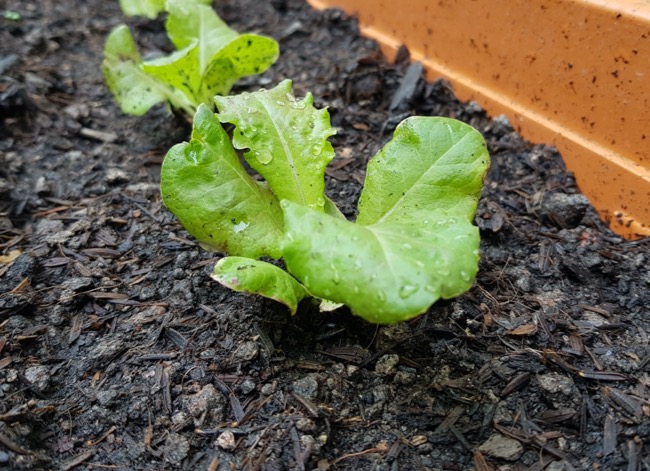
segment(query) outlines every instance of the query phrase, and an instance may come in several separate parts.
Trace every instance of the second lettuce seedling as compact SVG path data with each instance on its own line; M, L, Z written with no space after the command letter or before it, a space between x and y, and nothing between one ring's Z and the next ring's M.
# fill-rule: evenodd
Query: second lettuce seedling
M311 94L299 101L292 94L289 80L272 90L229 97L215 97L219 114L201 105L196 113L191 141L171 148L163 164L161 181L163 200L191 234L207 247L230 254L218 262L212 277L234 290L259 294L284 303L295 313L299 301L306 296L321 298L328 307L345 304L356 314L376 323L392 323L408 319L425 312L437 299L458 296L470 288L478 268L479 231L472 223L489 158L482 135L468 125L449 118L412 117L399 124L391 141L369 162L356 222L347 221L324 194L324 170L335 154L327 139L333 134L327 111L314 109ZM236 149L245 150L244 157L265 181L252 178L240 164ZM288 271L258 259L263 256L284 260ZM232 143L221 122L234 124Z
M128 26L120 25L110 33L105 44L103 70L109 88L120 105L123 112L139 116L144 114L155 104L164 102L193 116L200 103L212 107L214 94L227 95L236 81L245 76L262 73L277 59L279 51L278 43L269 37L252 34L240 34L228 27L210 7L199 2L185 2L181 0L167 0L167 8L169 15L166 22L166 30L177 51L168 56L145 61L141 58Z

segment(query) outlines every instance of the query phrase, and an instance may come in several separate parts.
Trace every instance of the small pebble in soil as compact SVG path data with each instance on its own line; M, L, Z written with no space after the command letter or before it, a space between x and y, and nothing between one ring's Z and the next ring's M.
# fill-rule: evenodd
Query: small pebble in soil
M206 348L206 349L202 351L198 354L201 359L212 359L216 357L216 350L213 348Z
M106 172L106 181L110 184L115 184L127 182L130 180L131 176L125 171L121 169L117 168L109 168Z
M311 432L315 430L316 429L316 425L314 421L308 418L301 418L296 421L296 429L302 432Z
M512 461L517 460L523 453L523 447L519 441L500 434L494 434L479 447L479 451L492 457Z
M567 468L567 467L563 461L555 461L551 463L545 468L546 470L547 471L564 471L571 468Z
M274 385L270 383L267 383L262 386L260 393L265 396L269 396L274 393L275 389Z
M119 390L115 388L111 388L111 389L100 391L96 394L96 398L101 405L105 407L110 405L110 404L114 403L119 394Z
M346 369L346 373L348 378L354 375L359 369L359 367L355 365L347 365Z
M306 376L297 380L292 383L293 388L293 392L307 398L314 398L317 396L319 383L318 382L317 375L313 374L310 374Z
M552 394L561 393L567 396L573 394L574 385L573 380L569 377L553 372L551 373L543 374L538 377L539 384L542 389Z
M225 431L219 435L216 440L215 443L216 446L226 451L230 451L235 449L236 445L236 440L234 434L230 431Z
M49 373L49 369L48 367L41 365L26 368L24 375L27 380L37 388L41 391L45 390L49 385L51 377Z
M399 355L393 354L387 354L379 358L375 366L375 372L379 374L388 375L392 374L396 372L396 368L399 362Z
M551 223L560 228L569 229L577 227L582 220L590 203L585 196L581 194L570 194L555 192L545 192L547 193L533 195L532 200L532 210L539 218L543 223Z
M74 277L76 278L71 278L67 280L63 283L63 287L67 288L73 291L77 292L93 287L93 279L89 277Z
M212 417L215 422L220 422L224 420L223 415L226 404L226 398L219 392L215 388L212 384L207 384L197 393L184 398L185 407L189 414L195 418L195 426L201 426L205 420L208 413Z
M313 436L309 435L300 435L300 441L302 449L306 450L310 450L313 452L320 450L321 445Z
M407 371L398 371L395 375L393 379L393 380L396 384L405 385L412 384L415 379L416 375L412 373Z
M188 423L190 419L189 418L188 414L182 411L178 411L180 412L177 412L171 416L171 420L174 425L180 425Z
M177 433L170 433L164 444L161 448L167 461L174 466L178 466L187 456L190 449L190 445L188 439Z
M256 342L252 341L248 341L243 343L235 352L235 359L242 361L248 361L252 360L257 357L259 348Z
M239 387L240 391L245 395L249 394L253 391L254 391L256 386L255 383L252 379L248 378L243 381Z
M372 390L372 396L374 403L380 403L390 399L393 397L393 388L388 385L380 385Z

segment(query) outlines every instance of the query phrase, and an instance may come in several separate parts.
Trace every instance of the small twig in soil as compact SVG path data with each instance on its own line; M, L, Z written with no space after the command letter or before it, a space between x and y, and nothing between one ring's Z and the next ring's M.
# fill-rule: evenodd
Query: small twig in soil
M16 444L10 439L2 433L0 431L0 444L1 444L10 450L18 454L25 455L33 455L33 452L25 449Z
M384 442L380 442L378 446L367 449L359 452L347 454L341 456L332 461L331 464L334 465L344 460L373 453L377 453L384 454L388 452L389 450L388 444Z
M296 393L292 393L293 397L306 409L308 413L311 417L316 418L319 416L319 411L317 407L308 399Z
M447 416L434 431L433 435L444 433L452 425L464 414L465 408L461 406L456 406Z
M615 389L607 387L603 387L601 390L603 394L613 402L613 404L623 410L626 415L636 423L640 423L643 416L642 404L632 397Z
M220 463L220 461L219 459L215 457L208 466L207 471L217 471L219 467Z
M305 469L303 458L303 455L297 431L295 427L291 427L290 432L291 440L293 445L294 457L298 470L302 471L306 470Z
M493 467L489 465L482 453L476 448L473 453L474 460L474 464L477 471L493 471Z
M532 374L529 372L524 372L511 380L504 388L500 393L500 397L505 397L527 385L532 377Z
M93 447L100 443L104 440L116 430L116 426L111 426L108 431L97 440L95 441L89 441L85 444L90 447Z
M526 444L536 447L560 459L564 460L569 471L575 471L575 469L571 463L567 454L556 448L546 443L544 439L536 435L529 435L519 430L511 428L505 427L497 423L494 423L494 428L502 434Z
M215 383L222 394L228 397L230 402L231 408L235 417L235 421L239 424L245 415L243 408L239 400L231 389L222 381L218 378L214 378Z
M62 464L60 469L63 471L68 471L82 464L82 463L96 454L97 450L91 449L84 452L72 459Z
M87 138L103 142L112 143L116 141L118 137L115 133L109 132L100 131L89 128L81 128L79 132L80 135Z

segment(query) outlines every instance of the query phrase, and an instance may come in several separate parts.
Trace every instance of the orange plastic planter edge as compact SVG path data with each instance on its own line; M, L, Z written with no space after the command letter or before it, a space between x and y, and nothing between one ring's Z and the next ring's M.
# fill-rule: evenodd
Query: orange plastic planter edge
M580 187L613 230L627 237L650 236L650 0L438 0L434 2L426 0L307 0L316 8L339 8L358 16L362 32L378 41L390 58L402 43L409 48L412 58L425 64L430 80L441 76L451 82L457 95L464 100L475 100L492 115L504 113L518 132L531 141L550 143L557 147Z

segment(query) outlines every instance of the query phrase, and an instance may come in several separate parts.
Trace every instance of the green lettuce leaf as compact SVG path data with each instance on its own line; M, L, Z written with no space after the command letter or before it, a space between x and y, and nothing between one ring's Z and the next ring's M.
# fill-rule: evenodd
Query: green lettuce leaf
M175 0L169 2L169 15L166 25L170 39L179 50L171 55L145 62L143 70L184 93L192 103L212 104L213 97L218 94L228 94L235 83L244 76L261 73L274 63L279 53L278 44L270 38L253 34L240 35L226 25L209 6Z
M230 28L209 6L178 0L170 0L168 4L169 14L166 25L169 37L179 51L169 57L149 62L145 66L145 70L186 93L197 103L213 104L213 97L218 94L227 95L238 80L246 76L262 73L277 60L279 49L277 42L271 38L254 34L239 34Z
M201 5L198 1L176 0L169 0L168 5L169 14L165 25L169 38L179 51L197 43L201 44L201 53L199 57L202 72L207 69L207 65L216 52L234 39L238 37L238 33L227 25L210 7L211 1L204 1L205 5Z
M392 140L369 162L363 190L360 199L357 223L366 225L384 222L397 222L418 223L428 220L450 217L461 217L469 221L473 220L481 190L484 175L489 164L489 155L482 135L468 125L452 119L423 117L413 117L405 120L396 129Z
M126 16L143 16L154 20L158 15L160 13L166 10L166 0L119 0L120 7ZM183 0L188 3L202 3L208 5L212 3L212 0Z
M119 0L119 4L122 11L126 16L143 16L154 20L160 12L164 11L165 7L165 0Z
M272 90L248 93L227 97L215 96L219 119L223 122L233 123L236 127L233 136L233 145L239 149L249 149L244 155L247 162L269 182L273 191L280 200L284 199L322 211L325 205L324 188L324 176L325 168L335 155L332 146L327 139L335 133L330 124L328 111L324 109L318 110L313 107L313 96L309 94L302 100L296 99L292 94L291 81L285 80Z
M227 134L214 114L207 106L201 105L196 113L191 142L174 145L165 158L161 171L161 190L164 203L178 218L183 225L198 241L214 250L226 252L230 254L256 258L267 255L278 259L281 255L280 243L283 233L282 212L277 200L265 183L255 181L243 168Z
M385 223L365 226L342 220L287 201L282 201L285 218L285 240L283 254L288 270L315 296L346 304L356 314L374 323L392 323L409 319L424 312L438 299L454 297L469 289L477 271L479 235L478 229L463 217L417 223Z
M178 92L182 92L186 98L193 106L197 106L202 103L197 99L197 91L201 88L202 76L199 67L198 57L199 51L199 46L195 45L162 57L147 61L142 64L142 72L152 79L156 79L161 83Z
M227 95L237 81L241 78L262 73L276 61L279 54L279 48L277 42L269 37L253 34L242 34L230 42L213 56L206 70L203 75L202 86L198 93L202 97L203 103L212 102L214 95Z
M144 114L153 106L161 102L168 102L175 108L182 109L189 114L193 114L194 108L187 96L143 71L143 61L137 49L130 31L127 26L121 25L114 29L109 35L106 42L104 52L103 71L109 88L119 104L122 111L129 114L140 116Z
M262 295L282 303L289 307L291 314L295 314L299 303L307 294L305 288L294 278L285 271L278 267L269 263L248 258L231 256L223 258L216 264L212 278L224 285L236 291Z
M283 254L288 270L315 296L346 304L357 314L372 322L392 323L408 319L425 312L437 299L457 296L470 288L478 268L479 231L472 223L489 159L482 135L469 126L451 119L414 117L406 120L396 129L393 139L370 162L359 206L359 215L356 224L329 216L286 201L282 201L285 220L285 238Z

